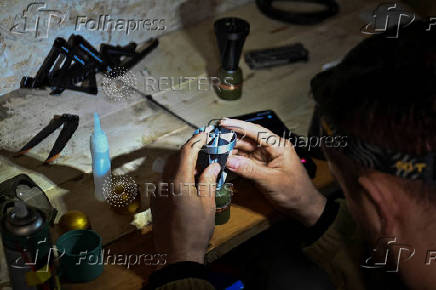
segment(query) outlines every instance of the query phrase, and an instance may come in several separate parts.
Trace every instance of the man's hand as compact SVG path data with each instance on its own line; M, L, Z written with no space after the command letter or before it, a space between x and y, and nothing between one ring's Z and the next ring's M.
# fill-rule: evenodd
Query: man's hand
M227 162L227 168L236 173L246 178L253 180L260 188L260 189L276 208L282 212L294 217L307 226L311 226L315 224L324 210L326 199L314 186L289 140L285 140L274 134L269 130L258 125L251 123L233 119L225 119L221 121L221 126L231 129L244 137L238 140L232 155Z
M168 192L157 192L152 199L153 233L153 237L156 251L168 254L167 263L174 263L180 261L194 261L200 263L204 263L204 257L210 239L214 231L215 219L215 194L216 180L217 176L220 171L220 165L217 163L212 164L200 175L196 189L194 177L198 154L201 148L206 142L207 134L203 133L194 136L183 147L180 154L180 164L175 177L173 191L171 184L168 188Z

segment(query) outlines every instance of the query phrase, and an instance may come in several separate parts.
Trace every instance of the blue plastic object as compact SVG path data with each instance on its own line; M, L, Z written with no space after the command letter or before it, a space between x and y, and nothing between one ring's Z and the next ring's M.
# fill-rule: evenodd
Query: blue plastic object
M101 201L105 199L103 192L103 185L105 178L110 177L111 173L111 163L109 151L109 145L107 137L103 130L101 129L100 120L98 114L94 112L94 131L92 135L90 140L91 146L92 163L94 179L95 189L95 197Z
M233 149L236 144L237 138L236 134L231 130L217 126L210 126L208 127L204 127L197 129L194 133L194 135L204 132L208 132L208 136L207 143L202 149L203 153L207 154L208 158L208 164L203 164L204 168L213 163L216 162L220 163L221 167L221 171L218 177L216 191L220 190L224 184L227 176L227 172L225 166L227 158Z
M231 290L244 289L244 285L241 280L236 281L234 284L233 284L230 286L224 289L227 290Z

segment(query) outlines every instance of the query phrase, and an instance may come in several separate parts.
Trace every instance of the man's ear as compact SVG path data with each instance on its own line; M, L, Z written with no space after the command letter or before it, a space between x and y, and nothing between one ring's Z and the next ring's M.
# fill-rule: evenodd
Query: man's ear
M379 224L375 226L379 229L381 235L389 236L390 235L395 235L396 229L395 217L397 216L397 211L398 209L394 191L392 187L388 186L388 182L382 176L378 176L374 173L370 173L360 177L358 179L359 184L364 188L365 193L370 201L374 206L379 218Z

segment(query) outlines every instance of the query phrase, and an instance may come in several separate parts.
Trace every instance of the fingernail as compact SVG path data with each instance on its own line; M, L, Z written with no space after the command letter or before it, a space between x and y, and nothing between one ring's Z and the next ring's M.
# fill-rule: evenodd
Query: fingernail
M229 120L230 120L232 119L225 117L227 118L224 118L220 120L220 124L225 124L229 122Z
M233 156L229 156L228 160L227 161L227 166L230 168L237 169L239 167L240 163L239 159L237 157Z

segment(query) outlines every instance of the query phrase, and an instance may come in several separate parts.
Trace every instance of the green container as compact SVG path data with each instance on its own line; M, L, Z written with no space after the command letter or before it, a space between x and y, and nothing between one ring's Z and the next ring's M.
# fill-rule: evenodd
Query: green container
M103 264L102 249L102 241L100 236L93 230L73 230L65 233L55 242L60 256L60 272L61 278L71 282L87 282L95 279L102 274L104 268Z
M221 189L216 191L215 198L216 208L215 221L215 225L221 225L226 224L230 217L230 209L232 194L232 190L228 187L227 183L226 185L225 183Z
M215 87L215 91L220 98L224 100L236 100L241 98L242 92L243 74L241 69L239 68L235 71L226 71L221 67L218 73L219 85Z

